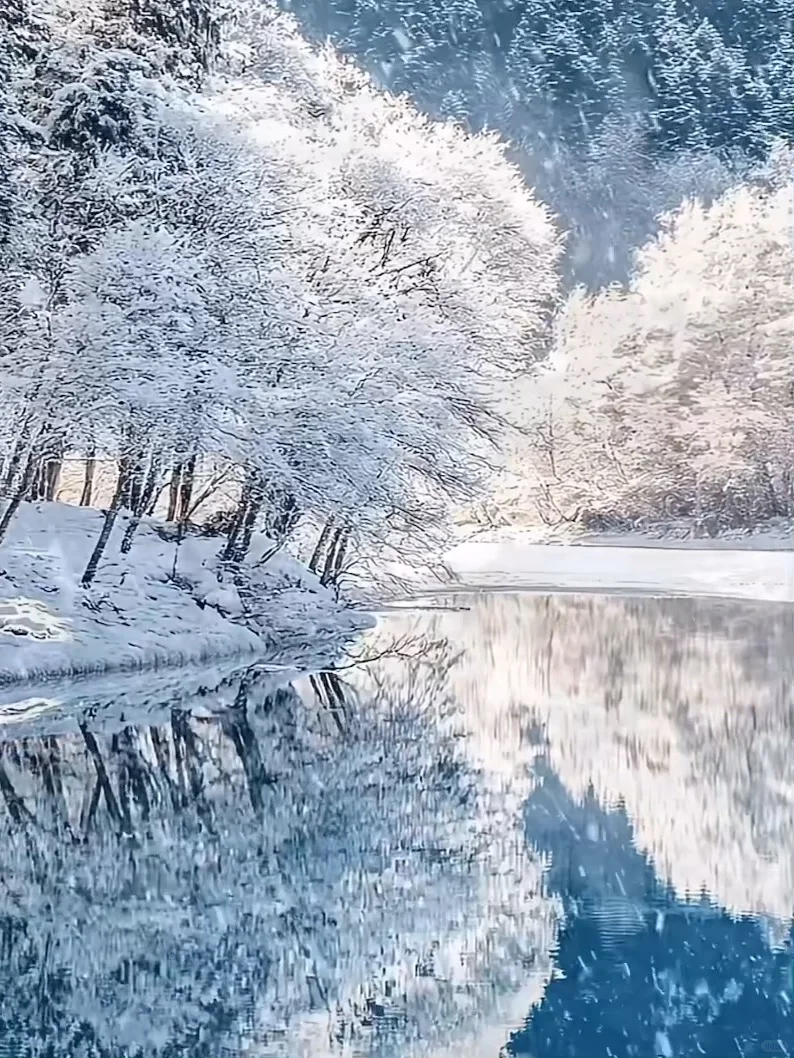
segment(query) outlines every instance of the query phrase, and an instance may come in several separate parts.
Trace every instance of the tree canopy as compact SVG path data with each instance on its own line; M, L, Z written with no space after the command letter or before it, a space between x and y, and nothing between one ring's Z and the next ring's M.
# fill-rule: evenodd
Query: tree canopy
M4 191L8 223L2 272L0 399L3 408L6 489L23 496L38 463L68 451L120 459L133 477L149 474L151 489L120 483L118 504L157 492L168 469L204 457L237 467L250 509L260 513L273 503L377 537L434 536L454 503L469 496L482 480L500 424L494 403L494 380L525 371L541 356L557 293L560 240L548 210L533 197L494 136L472 136L450 123L430 122L406 101L379 92L362 72L328 48L315 48L302 38L293 20L267 4L236 11L233 23L209 4L97 3L74 18L43 0L8 31L17 42L6 84L6 117L21 130L10 147L11 175Z

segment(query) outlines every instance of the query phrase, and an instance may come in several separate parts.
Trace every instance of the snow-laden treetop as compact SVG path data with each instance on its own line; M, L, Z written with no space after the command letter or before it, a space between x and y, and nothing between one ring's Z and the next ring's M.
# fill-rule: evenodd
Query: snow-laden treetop
M527 370L541 353L557 292L561 243L548 210L534 198L495 136L471 136L452 124L425 120L407 101L381 92L350 62L304 41L293 19L268 2L237 12L225 35L212 4L187 5L172 26L166 0L146 0L132 8L100 1L76 12L41 0L3 28L12 55L4 106L15 131L9 150L8 231L0 274L3 290L0 395L9 438L23 434L38 451L98 445L107 457L154 443L164 461L201 454L234 461L295 498L299 509L324 517L340 514L363 530L435 528L452 502L469 497L487 468L485 442L498 434L493 381Z

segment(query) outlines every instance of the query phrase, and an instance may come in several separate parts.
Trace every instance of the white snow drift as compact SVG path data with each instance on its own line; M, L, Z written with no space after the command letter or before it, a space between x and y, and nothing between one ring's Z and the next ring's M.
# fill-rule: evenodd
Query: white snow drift
M300 563L281 553L263 561L272 546L267 537L256 537L242 572L251 598L244 602L236 585L220 574L217 563L218 539L188 535L180 546L160 535L158 523L148 519L141 527L129 555L121 555L113 538L93 586L84 590L79 581L103 517L99 511L60 504L24 504L0 550L0 684L41 677L129 670L199 662L233 656L272 655L311 643L312 649L367 625L371 619L344 607ZM123 519L113 532L123 534Z

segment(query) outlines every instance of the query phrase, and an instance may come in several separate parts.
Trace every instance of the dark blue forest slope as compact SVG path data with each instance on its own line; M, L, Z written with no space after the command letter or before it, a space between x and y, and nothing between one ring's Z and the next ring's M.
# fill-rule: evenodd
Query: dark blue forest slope
M703 154L732 168L764 157L773 143L794 133L794 0L562 0L283 0L314 39L329 39L364 65L381 85L409 94L428 114L454 117L475 129L489 127L503 132L517 147L529 178L573 230L597 234L599 218L611 220L601 234L620 242L620 231L634 244L651 229L653 214L671 205L646 173L682 154L699 159L689 187L681 173L675 178L688 193L717 178L702 162ZM582 255L579 278L593 283L614 277L625 267L629 246L616 245L598 262ZM625 184L636 184L638 176L645 187L644 201L626 201ZM599 185L605 181L615 192L611 204ZM593 170L606 166L606 176Z

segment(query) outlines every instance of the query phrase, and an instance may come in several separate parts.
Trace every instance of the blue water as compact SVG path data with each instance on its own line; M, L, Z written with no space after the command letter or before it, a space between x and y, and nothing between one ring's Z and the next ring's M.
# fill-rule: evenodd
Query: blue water
M172 679L158 701L156 677L137 698L126 684L122 712L112 688L72 687L72 718L36 709L0 729L0 1056L244 1056L307 1058L563 1058L794 1055L794 751L794 620L790 609L735 602L500 595L452 598L433 611L390 615L357 659L345 658L341 669L281 686L275 676L241 672L180 696Z
M764 921L750 915L730 915L707 894L684 901L660 882L651 863L635 849L633 829L624 809L605 811L593 793L582 802L573 801L555 775L547 773L527 808L528 840L550 854L549 886L563 898L567 916L555 960L562 976L552 982L524 1028L510 1037L509 1054L516 1056L570 1056L601 1055L619 1057L657 1055L790 1055L794 1041L794 932L790 929L771 939ZM586 874L580 874L593 826L610 849L598 901L591 898ZM644 892L641 899L629 901L623 896L628 876Z

